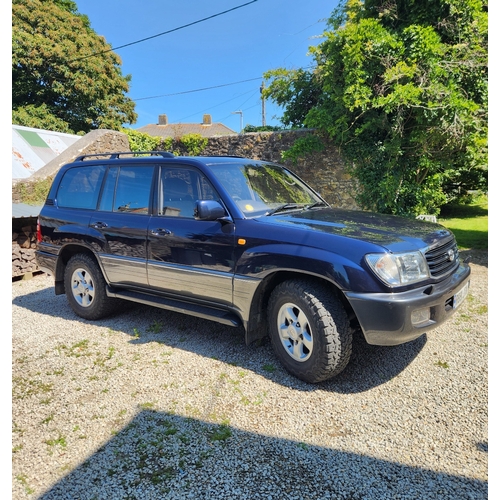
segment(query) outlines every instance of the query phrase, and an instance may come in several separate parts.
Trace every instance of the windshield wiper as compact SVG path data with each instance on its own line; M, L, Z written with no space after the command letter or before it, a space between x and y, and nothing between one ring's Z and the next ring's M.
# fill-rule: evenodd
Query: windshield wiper
M326 202L322 200L321 200L309 205L307 205L306 208L309 209L315 208L321 206L329 207L329 204Z
M298 209L303 209L307 207L307 204L293 203L284 203L275 208L268 211L265 215L268 216L281 212L289 210Z
M311 204L299 203L286 203L282 204L275 208L268 211L265 215L267 216L286 211L291 210L306 209L310 209L315 208L321 206L329 207L329 204L326 202L321 200Z

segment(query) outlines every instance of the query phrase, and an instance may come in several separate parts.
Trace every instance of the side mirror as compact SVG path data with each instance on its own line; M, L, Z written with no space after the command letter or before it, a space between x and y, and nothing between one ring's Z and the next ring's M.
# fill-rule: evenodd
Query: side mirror
M220 203L214 200L198 200L196 203L195 212L194 214L196 219L199 220L214 221L223 218L227 215L225 210Z

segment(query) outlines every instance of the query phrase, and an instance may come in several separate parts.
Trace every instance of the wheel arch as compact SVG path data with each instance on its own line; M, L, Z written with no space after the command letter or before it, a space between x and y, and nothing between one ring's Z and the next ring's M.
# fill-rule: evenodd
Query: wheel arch
M353 327L355 327L356 317L353 310L341 289L337 284L323 277L314 274L301 271L277 271L263 279L253 296L250 308L250 312L245 334L245 340L247 345L260 340L268 336L267 325L267 304L272 291L279 285L285 281L296 280L308 281L312 283L319 284L327 288L342 304Z
M59 253L55 270L55 294L60 295L65 293L64 278L65 269L69 261L74 255L83 254L90 256L97 264L105 276L101 266L94 252L86 246L75 244L69 244L64 246Z

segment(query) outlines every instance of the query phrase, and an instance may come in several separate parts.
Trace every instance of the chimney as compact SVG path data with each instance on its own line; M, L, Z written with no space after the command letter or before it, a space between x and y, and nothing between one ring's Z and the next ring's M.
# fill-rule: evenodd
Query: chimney
M212 119L210 114L204 114L203 117L203 125L212 125Z
M159 114L158 125L167 125L168 123L167 115L165 114L161 114L160 116Z

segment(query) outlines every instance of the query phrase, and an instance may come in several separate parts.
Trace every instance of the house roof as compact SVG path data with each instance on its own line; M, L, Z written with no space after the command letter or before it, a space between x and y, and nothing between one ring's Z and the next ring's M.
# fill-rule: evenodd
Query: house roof
M22 179L30 177L33 173L40 169L70 146L81 138L81 136L49 131L16 125L12 125L12 179Z
M238 133L221 123L212 123L211 115L203 115L203 123L182 123L168 124L166 115L160 115L159 117L158 124L150 124L137 129L137 131L153 136L165 138L168 137L181 137L188 134L198 134L204 137L208 137L234 135L238 135Z

